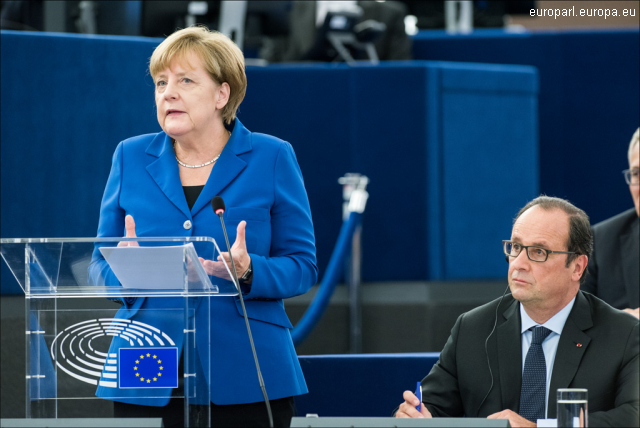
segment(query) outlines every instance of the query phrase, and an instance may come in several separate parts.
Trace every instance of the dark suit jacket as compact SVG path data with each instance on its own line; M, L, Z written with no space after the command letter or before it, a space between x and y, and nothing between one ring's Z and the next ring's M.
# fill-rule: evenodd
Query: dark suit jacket
M594 239L594 249L588 265L588 274L584 284L580 287L585 291L591 293L618 309L635 308L640 307L640 256L639 252L640 242L639 227L640 221L634 208L599 223L593 227Z
M363 8L363 15L359 21L372 19L384 23L386 27L385 34L374 43L380 60L408 60L412 58L411 45L411 39L407 36L404 26L404 18L406 14L406 6L399 2L386 2L382 3L370 1L362 1L357 4ZM290 33L287 52L284 59L286 61L300 60L314 45L316 37L316 1L297 1L292 4L290 19Z
M497 315L497 325L487 344L489 367L484 343L493 328L499 299L461 315L458 319L436 365L422 382L423 402L434 417L483 417L507 409L518 412L519 406L522 371L520 304L509 293L500 304ZM612 308L592 295L580 291L560 337L552 373L548 405L548 418L556 418L556 389L561 388L587 388L589 396L589 422L591 426L638 426L639 408L639 321L630 315ZM481 407L481 401L490 392Z

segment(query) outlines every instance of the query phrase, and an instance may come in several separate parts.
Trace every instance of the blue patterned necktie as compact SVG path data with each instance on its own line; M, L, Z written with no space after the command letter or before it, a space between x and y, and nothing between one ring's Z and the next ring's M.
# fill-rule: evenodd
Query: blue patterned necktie
M544 353L541 344L552 331L542 326L538 326L531 329L533 333L533 338L530 347L526 356L522 379L519 415L533 422L545 418L546 375L546 363Z

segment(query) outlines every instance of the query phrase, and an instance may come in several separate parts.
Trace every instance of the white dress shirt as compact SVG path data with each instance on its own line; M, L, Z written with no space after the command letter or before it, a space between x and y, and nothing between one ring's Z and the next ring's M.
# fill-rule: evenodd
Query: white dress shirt
M522 364L522 369L524 372L524 366L527 354L532 341L532 332L528 329L538 326L542 326L552 331L541 344L545 358L547 375L546 380L545 409L545 418L547 414L547 407L552 370L561 333L566 321L575 301L575 296L566 306L546 322L541 325L532 320L520 304L521 326Z

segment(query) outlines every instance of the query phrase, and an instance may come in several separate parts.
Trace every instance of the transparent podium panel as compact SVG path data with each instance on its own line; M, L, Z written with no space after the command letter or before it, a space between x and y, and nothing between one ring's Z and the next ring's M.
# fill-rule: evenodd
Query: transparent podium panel
M237 295L237 290L230 278L229 268L224 261L218 261L219 249L212 238L190 237L186 238L2 239L0 252L25 293L26 335L26 414L28 418L92 417L119 414L111 409L123 403L147 406L148 417L157 416L154 410L169 403L184 411L184 426L210 426L210 370L223 369L210 367L210 298Z

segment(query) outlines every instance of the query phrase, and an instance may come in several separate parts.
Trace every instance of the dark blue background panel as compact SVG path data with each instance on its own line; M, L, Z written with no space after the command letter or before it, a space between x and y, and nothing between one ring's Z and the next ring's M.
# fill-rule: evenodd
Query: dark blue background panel
M538 191L537 123L529 117L521 115L524 110L537 111L536 100L524 94L488 94L478 100L477 94L448 92L443 98L443 113L445 128L443 135L443 156L444 170L443 185L444 209L446 217L443 240L445 244L445 278L489 277L499 272L506 274L507 266L503 257L496 256L500 248L502 239L511 239L511 221L518 209L526 204ZM477 118L473 123L461 126L470 115Z
M376 281L499 277L503 275L503 259L499 252L500 240L509 235L512 215L538 192L537 127L537 73L532 67L414 61L384 63L379 66L349 67L335 64L295 65L248 69L250 88L239 115L248 128L280 136L293 144L303 171L316 227L319 268L323 272L340 227L340 193L335 180L346 172L359 172L370 177L370 197L364 217L363 252L363 277L365 281ZM500 172L508 162L519 162L520 180L505 181ZM463 243L469 246L475 257L473 262L460 267L458 250ZM273 120L274 112L287 112L281 120ZM468 224L472 225L470 233L463 232ZM495 253L486 249L493 244Z
M510 64L534 65L540 73L539 125L540 191L549 195L567 198L588 213L594 224L632 207L632 201L620 171L628 167L627 148L633 132L637 129L640 106L638 101L640 66L640 35L637 29L623 30L575 31L553 31L518 33L507 33L502 30L478 30L469 35L450 36L443 31L422 31L412 39L415 59Z
M364 217L364 281L502 277L499 242L508 230L512 216L523 203L537 194L537 159L527 153L537 153L537 73L530 67L416 61L350 68L343 64L286 65L248 68L248 92L238 115L250 130L272 134L291 142L297 153L311 204L316 232L319 266L323 273L340 228L342 199L337 179L349 171L369 175L371 199ZM153 85L147 71L148 60L159 39L1 32L1 73L2 237L88 237L96 234L100 202L116 144L129 136L158 131L153 96ZM467 266L457 266L457 250L463 242L475 251L496 241L495 253L484 252ZM520 156L530 159L518 166L522 180L504 182L499 171L507 160L512 162ZM20 292L3 266L2 291Z
M246 97L240 107L238 117L248 129L273 135L290 142L293 146L303 174L310 202L316 238L317 256L322 275L326 267L340 230L342 215L342 191L337 179L350 171L352 163L349 150L351 138L350 129L352 111L346 95L350 89L349 69L332 67L277 67L247 67L248 88Z
M34 33L3 32L1 47L1 82L2 218L1 233L3 238L18 237L56 237L95 236L100 203L116 145L122 140L133 135L158 131L153 94L153 84L146 70L149 57L158 42L151 39L140 39L135 42L115 37L88 37Z
M90 237L96 234L100 203L116 145L122 140L133 135L158 131L153 94L153 83L147 72L148 60L159 40L146 38L96 37L49 33L35 33L2 31L0 47L1 63L0 100L1 181L2 185L0 231L1 238L22 237ZM15 293L22 292L2 261L2 290Z
M395 354L318 355L298 357L309 390L308 394L294 397L298 416L304 416L308 413L314 413L321 417L334 416L356 416L388 417L403 402L402 395L405 390L415 391L417 382L422 380L429 372L434 364L438 361L439 353L401 353Z
M429 225L425 220L427 208L427 182L430 172L426 166L428 140L425 130L430 125L427 120L427 64L421 62L390 66L354 69L353 91L354 114L352 151L355 162L351 169L369 176L370 182L368 189L370 196L363 219L363 254L364 260L363 273L365 280L388 281L394 278L406 280L428 276L430 252L427 245Z

